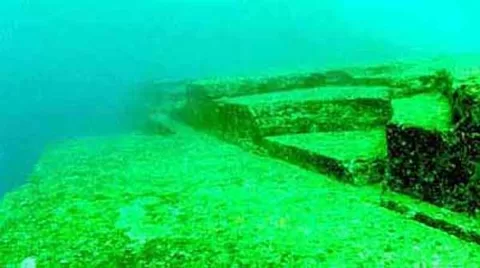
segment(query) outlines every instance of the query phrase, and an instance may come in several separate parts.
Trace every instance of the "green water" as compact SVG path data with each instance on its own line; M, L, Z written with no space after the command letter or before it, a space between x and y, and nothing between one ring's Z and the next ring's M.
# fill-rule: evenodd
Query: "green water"
M153 81L187 80L227 76L244 76L297 72L395 62L402 60L436 59L410 71L418 75L445 66L457 77L478 76L478 13L480 6L472 2L423 0L402 2L339 0L322 3L315 1L224 0L96 1L53 1L6 0L0 3L0 199L0 267L180 267L480 267L480 248L477 244L412 220L416 212L397 213L381 206L383 194L379 185L357 186L341 183L332 176L307 170L296 165L244 149L241 138L235 145L174 122L174 135L151 135L138 129L148 117L146 103L153 103L139 90ZM348 142L331 134L287 137L296 146L302 143L347 161L354 156L368 157L366 151L385 155L381 131L379 135L363 138L352 132ZM448 117L445 104L429 94L392 101L394 120L445 130L450 127L447 121L435 119ZM223 100L226 104L251 105L252 100L267 106L275 102L311 101L325 96L326 92L307 91L303 88L286 94L280 93ZM478 220L448 213L447 221L460 225L467 223L477 232ZM375 95L384 87L367 92L333 92L330 99ZM424 204L413 204L413 208L432 215L443 214L440 208L423 208ZM169 110L176 106L161 99L155 109ZM320 136L329 143L314 144ZM386 77L409 76L390 72Z

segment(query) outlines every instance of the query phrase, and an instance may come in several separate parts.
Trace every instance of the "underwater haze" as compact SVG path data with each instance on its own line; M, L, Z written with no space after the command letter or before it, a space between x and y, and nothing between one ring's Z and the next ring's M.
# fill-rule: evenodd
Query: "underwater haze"
M474 51L480 49L478 14L480 4L464 1L369 1L347 0L318 1L252 0L186 0L106 1L3 0L0 4L0 195L22 184L46 146L66 138L115 134L131 130L127 107L132 105L132 89L139 83L159 79L177 79L224 75L254 74L277 70L299 70L329 66L386 61L402 58Z

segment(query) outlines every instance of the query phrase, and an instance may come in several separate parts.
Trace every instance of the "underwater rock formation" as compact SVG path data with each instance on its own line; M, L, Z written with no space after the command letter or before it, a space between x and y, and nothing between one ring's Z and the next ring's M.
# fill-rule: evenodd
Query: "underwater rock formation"
M408 112L407 105L414 107L420 112L406 120L398 115L387 127L387 134L389 158L389 170L388 185L393 190L409 194L431 203L457 211L462 211L474 215L479 208L480 201L477 171L478 163L478 122L476 118L476 103L475 87L463 85L457 88L453 88L453 80L446 71L437 71L435 75L423 77L425 84L439 92L436 98L425 99L421 102L414 102L418 97L407 98L403 99L403 107L398 108L404 115ZM436 109L424 109L429 101L429 107L436 107ZM443 122L439 127L438 122Z

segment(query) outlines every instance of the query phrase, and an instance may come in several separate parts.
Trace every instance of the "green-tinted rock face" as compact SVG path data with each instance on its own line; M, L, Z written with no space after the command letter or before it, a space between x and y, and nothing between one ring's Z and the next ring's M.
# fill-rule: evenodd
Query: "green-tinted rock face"
M394 116L387 128L390 176L388 182L391 188L414 196L435 204L460 211L467 211L472 213L476 210L478 199L473 196L478 196L475 192L472 175L475 171L474 157L473 156L475 143L471 140L473 131L459 128L458 118L465 110L457 111L458 107L466 108L464 104L452 107L452 103L459 103L458 95L459 91L453 91L448 88L444 88L443 93L418 95L408 98L397 99L393 101ZM446 87L447 83L439 83L437 85Z
M300 88L308 88L322 86L326 84L326 78L325 74L318 72L285 75L250 77L241 77L221 78L195 81L189 84L187 87L189 94L197 98L202 96L211 99L215 99L227 97L234 97L243 96L266 93L289 90Z
M381 181L385 175L386 143L385 129L382 128L365 131L342 131L268 137L263 140L263 144L272 156L297 164L304 167L335 176L339 180L357 185L361 185L373 183Z
M469 155L475 159L480 158L480 84L474 83L467 83L461 85L455 90L451 96L451 103L453 111L453 119L455 126L455 131L457 132L457 136L460 138L467 148Z
M386 183L393 189L443 207L474 214L480 206L480 171L478 157L479 114L477 77L466 76L453 70L455 90L449 88L452 83L447 72L436 72L431 63L414 65L382 65L374 67L257 78L236 78L229 80L205 80L192 82L185 92L161 92L154 88L152 109L158 117L150 118L152 133L176 133L167 137L135 134L116 137L101 137L67 142L47 152L36 167L28 184L5 197L0 204L0 266L77 267L319 267L367 266L415 267L422 266L468 267L480 262L479 245L479 223L473 219L462 225L451 217L447 223L445 209L430 210L429 215L415 209L430 204L409 198L417 207L404 209L406 195L385 191L379 205L376 186L353 187L330 180L332 176L352 184L375 183L387 177ZM270 155L257 156L173 121L165 115L173 112L176 116L201 129L220 133L231 140L253 144ZM311 172L277 160L273 156L316 172ZM385 211L380 205L401 212L403 216ZM399 197L399 203L384 199L386 195Z
M229 110L234 110L234 107L241 107L249 114L231 113L230 122L237 120L243 122L250 121L249 125L258 129L254 132L261 137L267 136L328 131L359 130L385 125L391 116L391 107L389 97L389 88L383 87L338 87L329 86L317 88L296 90L266 94L261 94L236 98L227 99L219 101L224 107L233 107Z
M418 127L435 131L445 131L450 129L453 127L452 120L452 111L448 99L441 94L437 93L431 94L418 94L411 97L392 99L393 116L390 122L397 124L407 126Z

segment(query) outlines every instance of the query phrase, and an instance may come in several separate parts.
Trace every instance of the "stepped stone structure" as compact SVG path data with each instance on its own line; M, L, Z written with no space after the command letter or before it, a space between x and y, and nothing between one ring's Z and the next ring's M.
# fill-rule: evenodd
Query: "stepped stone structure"
M397 63L374 66L324 70L307 73L253 77L223 78L191 81L182 85L183 98L177 98L167 113L177 119L185 122L196 128L243 147L319 172L329 174L344 182L360 185L381 183L391 190L457 211L465 211L473 215L480 206L480 193L478 163L480 148L479 93L480 68L461 68L447 60L434 59L429 61L410 63Z

